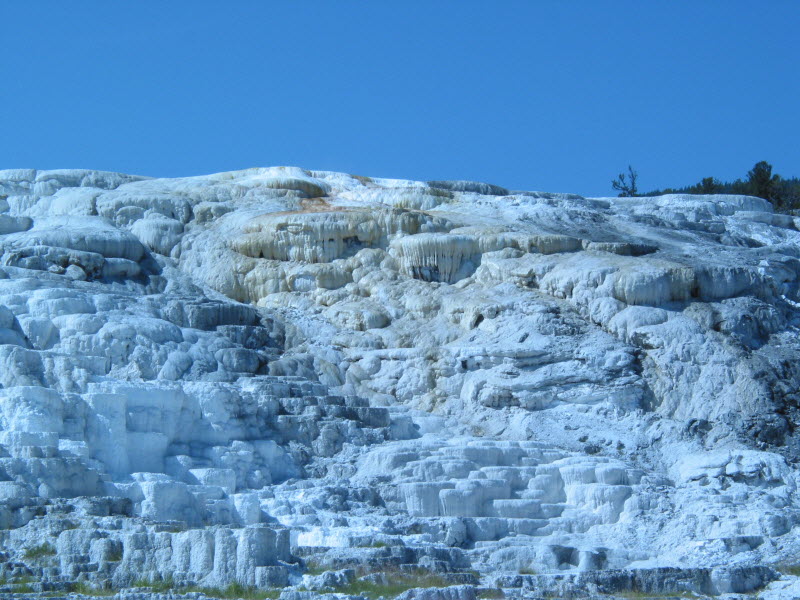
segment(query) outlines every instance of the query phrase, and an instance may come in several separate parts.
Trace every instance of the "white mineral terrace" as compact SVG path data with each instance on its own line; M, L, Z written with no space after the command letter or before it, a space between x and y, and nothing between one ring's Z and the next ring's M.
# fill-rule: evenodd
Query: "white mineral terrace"
M221 588L231 585L276 590L282 600L306 600L367 584L379 587L401 572L436 574L437 585L404 592L402 600L473 600L487 588L501 588L508 599L573 593L582 598L629 592L720 594L760 592L763 599L799 597L800 581L784 567L800 564L800 500L798 492L800 377L800 218L774 213L768 201L744 196L666 196L651 198L596 198L510 190L474 182L412 182L276 167L177 179L157 179L85 170L0 170L0 598L66 594L76 586L130 589L126 598L159 598L143 582Z

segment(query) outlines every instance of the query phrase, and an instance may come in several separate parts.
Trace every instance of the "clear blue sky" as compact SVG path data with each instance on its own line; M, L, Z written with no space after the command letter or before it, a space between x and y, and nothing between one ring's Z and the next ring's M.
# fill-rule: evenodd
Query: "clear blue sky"
M710 174L726 180L742 176L757 160L769 160L782 175L800 175L800 1L705 2L595 1L575 2L427 1L218 1L115 2L6 0L0 3L0 167L93 168L159 176L192 175L257 166L282 165L415 179L476 179L517 188L610 195L610 180L630 163L639 171L641 189L690 184Z

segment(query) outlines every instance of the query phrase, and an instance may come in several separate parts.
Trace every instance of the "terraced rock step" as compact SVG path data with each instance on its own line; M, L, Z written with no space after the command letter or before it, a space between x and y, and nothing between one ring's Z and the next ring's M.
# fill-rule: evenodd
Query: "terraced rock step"
M165 180L90 171L0 170L0 597L59 597L108 589L125 598L258 596L291 600L394 597L415 600L710 594L758 594L767 600L800 595L798 485L800 380L800 224L796 217L775 214L767 201L743 196L677 196L625 199L513 191L478 182L412 182L283 167Z
M535 593L568 595L585 594L609 594L631 592L649 596L690 593L713 596L731 593L747 594L763 587L780 576L775 570L763 566L748 566L748 567L689 569L674 568L593 570L580 573L541 575L523 575L499 577L495 581L497 586L503 588L520 588Z

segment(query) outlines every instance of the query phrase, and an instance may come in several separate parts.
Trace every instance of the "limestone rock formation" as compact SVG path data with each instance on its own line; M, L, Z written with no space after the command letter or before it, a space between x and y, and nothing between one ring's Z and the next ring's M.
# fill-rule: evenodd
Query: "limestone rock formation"
M800 222L757 198L737 196L665 196L654 198L596 198L511 190L474 182L388 180L280 167L176 179L156 179L92 171L0 170L0 595L66 595L118 588L125 597L156 598L168 588L187 597L220 597L266 590L284 600L309 600L330 594L427 600L471 600L480 597L531 598L548 594L590 598L610 594L742 594L760 590L766 598L791 597L800 587L800 498L798 494L800 447Z

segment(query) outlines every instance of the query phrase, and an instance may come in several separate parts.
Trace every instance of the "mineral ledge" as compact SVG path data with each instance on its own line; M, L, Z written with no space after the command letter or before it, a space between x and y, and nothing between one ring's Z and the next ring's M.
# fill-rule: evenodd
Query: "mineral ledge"
M87 170L0 170L0 597L75 598L114 593L129 599L232 597L239 593L285 600L386 595L406 600L703 595L773 599L800 597L800 500L798 493L800 370L800 218L774 213L768 201L746 196L678 196L610 198L518 191L467 181L414 182L278 167L164 180Z

